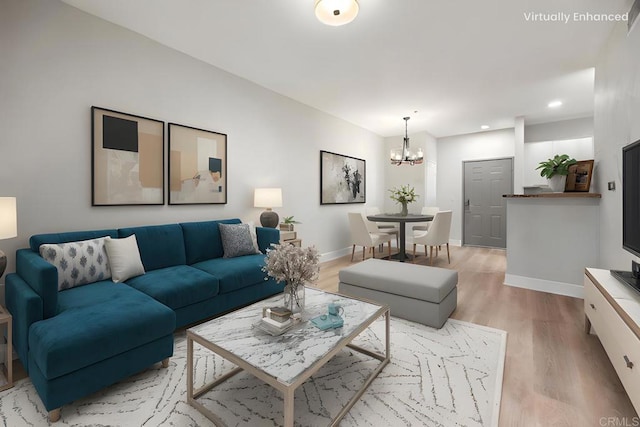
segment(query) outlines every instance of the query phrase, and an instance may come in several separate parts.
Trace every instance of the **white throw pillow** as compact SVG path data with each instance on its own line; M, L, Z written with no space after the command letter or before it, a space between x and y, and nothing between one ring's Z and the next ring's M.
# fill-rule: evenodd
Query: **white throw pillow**
M252 221L250 221L245 224L249 225L250 232L253 245L256 251L256 253L260 253L261 252L257 241L257 235L255 223Z
M111 273L107 255L105 249L105 242L108 237L94 239L56 244L42 244L39 248L40 255L48 262L54 265L58 271L58 290L62 290L111 278Z
M145 274L144 267L142 263L135 234L126 238L118 239L107 238L105 242L106 249L109 260L113 283L119 283L125 281L130 278Z

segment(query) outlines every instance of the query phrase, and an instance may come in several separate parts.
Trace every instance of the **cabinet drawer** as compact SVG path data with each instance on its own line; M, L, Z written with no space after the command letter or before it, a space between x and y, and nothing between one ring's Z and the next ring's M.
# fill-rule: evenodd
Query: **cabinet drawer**
M591 321L594 330L598 336L627 393L635 408L640 408L640 340L624 321L600 291L589 279L585 277L585 312Z
M584 283L584 308L585 314L589 319L591 321L594 332L599 336L605 334L606 326L602 321L601 311L607 306L611 307L597 287L593 284L589 278L585 276Z
M602 322L606 323L608 331L605 348L610 359L627 393L635 408L640 408L640 342L633 332L615 312L611 306L612 316L603 316Z

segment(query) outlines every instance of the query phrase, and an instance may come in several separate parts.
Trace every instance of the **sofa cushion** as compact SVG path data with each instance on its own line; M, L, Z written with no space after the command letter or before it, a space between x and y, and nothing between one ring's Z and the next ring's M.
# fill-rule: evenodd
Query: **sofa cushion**
M88 285L61 291L59 297L60 312L56 316L32 324L29 331L29 346L33 359L47 379L52 379L138 347L172 333L175 328L175 313L152 298L123 284L114 284L110 281L102 281Z
M217 258L197 263L192 266L209 274L219 280L219 288L221 294L230 292L265 281L266 275L262 270L264 263L265 255L261 254L232 258Z
M135 234L145 271L186 264L186 260L184 240L181 226L177 224L167 224L169 225L148 226L118 229L119 237L123 238Z
M41 244L39 251L41 256L48 262L55 266L57 270L58 282L58 291L111 278L111 272L105 247L105 240L111 237L104 237L95 239L63 243L57 243Z
M260 253L253 243L249 224L219 224L223 249L224 249L224 258L231 258Z
M104 230L81 231L58 233L54 233L33 235L29 240L29 245L32 251L38 253L39 249L42 244L63 243L94 239L109 236L113 238L118 238L118 231L114 229L106 229Z
M144 275L127 280L126 283L132 287L152 297L156 300L173 309L177 309L215 297L219 292L219 283L218 279L198 269L188 266L175 266L148 272Z
M119 283L125 281L130 278L144 274L145 272L140 255L135 234L128 237L120 239L115 239L107 238L105 242L106 250L108 256L111 264L112 276L112 282Z
M210 259L223 257L224 253L218 224L240 224L241 222L238 218L218 221L208 221L181 223L184 236L184 244L186 252L186 264L190 265Z

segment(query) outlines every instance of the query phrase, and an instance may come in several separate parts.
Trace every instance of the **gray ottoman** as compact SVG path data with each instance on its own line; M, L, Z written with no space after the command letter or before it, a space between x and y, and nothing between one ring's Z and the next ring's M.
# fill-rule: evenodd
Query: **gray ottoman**
M392 315L440 329L457 306L457 287L458 275L456 271L440 268L423 266L405 263L393 262L376 259L370 259L339 271L339 291L344 294L368 299L388 304Z

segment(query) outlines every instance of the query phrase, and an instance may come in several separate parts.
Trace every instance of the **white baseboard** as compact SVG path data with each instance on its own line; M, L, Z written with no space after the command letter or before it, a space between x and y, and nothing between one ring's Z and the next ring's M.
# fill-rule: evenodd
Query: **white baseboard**
M584 298L584 289L582 285L573 284L546 280L528 277L509 274L505 274L504 285L528 289L550 293L578 298Z
M449 240L449 244L453 246L457 246L461 247L462 245L462 244L461 240L451 239Z
M320 255L320 261L321 263L326 262L340 258L351 253L351 251L352 247L345 247L347 248L340 249L335 251L324 253Z

